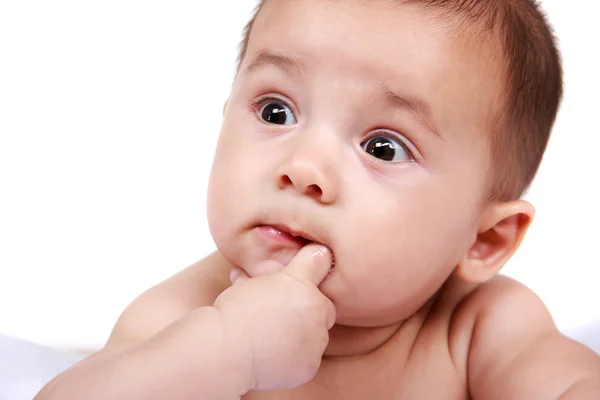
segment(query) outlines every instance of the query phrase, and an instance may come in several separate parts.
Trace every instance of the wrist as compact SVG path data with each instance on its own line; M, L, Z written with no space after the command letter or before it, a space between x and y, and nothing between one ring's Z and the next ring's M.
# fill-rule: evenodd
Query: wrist
M134 364L131 370L142 370L152 377L153 393L164 394L166 398L234 399L238 399L252 389L251 368L252 360L248 361L236 353L236 345L226 332L223 317L218 309L211 307L202 307L191 312L151 338L132 349L130 359ZM161 360L161 362L149 363L149 360Z
M253 367L254 363L252 345L245 329L238 325L238 319L229 315L218 307L213 306L199 311L210 316L216 329L218 337L217 345L219 349L218 353L221 355L220 368L223 372L223 381L236 391L240 397L257 386Z

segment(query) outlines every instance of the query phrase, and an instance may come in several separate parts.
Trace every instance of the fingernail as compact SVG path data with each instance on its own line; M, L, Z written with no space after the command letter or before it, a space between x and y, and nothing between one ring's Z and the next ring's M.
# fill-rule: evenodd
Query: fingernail
M316 250L312 255L312 257L321 256L326 256L329 251L327 247L323 246L319 246Z

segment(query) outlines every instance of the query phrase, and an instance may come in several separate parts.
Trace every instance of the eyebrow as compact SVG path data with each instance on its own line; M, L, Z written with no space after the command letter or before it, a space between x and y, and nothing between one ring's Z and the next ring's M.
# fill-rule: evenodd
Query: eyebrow
M393 108L409 110L416 114L417 116L426 127L440 139L445 140L445 139L435 123L432 116L431 108L428 103L423 100L413 97L405 96L397 94L384 85L380 85L376 95L376 97L383 97L386 105Z
M381 84L375 92L375 98L382 98L387 107L406 110L413 112L427 128L439 138L445 140L443 136L432 118L431 108L428 103L423 100L413 97L401 95L395 93L385 85ZM309 67L307 63L299 58L288 56L265 50L260 52L245 68L242 73L244 75L249 75L262 68L269 66L273 66L291 75L303 75L308 73Z
M247 75L252 73L261 68L268 66L273 66L290 74L306 74L309 69L307 64L299 58L287 56L267 51L261 51L243 71L243 75Z

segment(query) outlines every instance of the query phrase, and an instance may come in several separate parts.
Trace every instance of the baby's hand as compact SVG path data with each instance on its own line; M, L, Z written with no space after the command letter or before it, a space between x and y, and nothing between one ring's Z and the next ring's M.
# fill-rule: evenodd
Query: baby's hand
M311 380L316 374L329 339L328 331L335 323L335 309L332 302L318 290L318 286L328 275L332 264L331 252L323 246L306 245L288 265L278 272L255 278L248 278L243 272L234 285L222 293L213 305L222 312L227 339L232 343L232 351L237 351L247 358L254 384L253 389L264 390L297 387Z

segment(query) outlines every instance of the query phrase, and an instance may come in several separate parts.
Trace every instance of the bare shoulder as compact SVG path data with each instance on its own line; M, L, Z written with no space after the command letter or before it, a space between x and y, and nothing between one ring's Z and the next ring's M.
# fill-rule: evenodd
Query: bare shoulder
M517 339L521 342L530 337L529 341L535 337L558 334L558 330L549 311L541 299L531 290L516 280L503 276L498 276L473 290L460 302L454 315L452 323L458 336L469 337L468 355L472 355L482 345L496 347L502 347L504 343ZM489 334L493 334L493 343L487 343ZM518 351L513 344L508 351Z
M520 282L505 276L498 276L478 287L463 299L459 307L460 311L457 315L464 319L469 319L472 326L502 320L503 324L509 327L525 322L535 324L537 328L548 330L556 330L555 325L548 309L539 297L531 290Z
M579 384L600 388L600 357L584 346L569 339L560 333L543 301L532 291L524 285L507 277L499 276L475 290L461 302L453 323L461 327L458 336L469 337L467 362L470 390L474 398L496 399L529 398L557 398Z
M204 306L212 305L217 296L230 285L228 276L232 267L219 253L215 252L149 289L141 294L123 311L111 333L107 345L126 343L134 343L148 338L191 311Z

